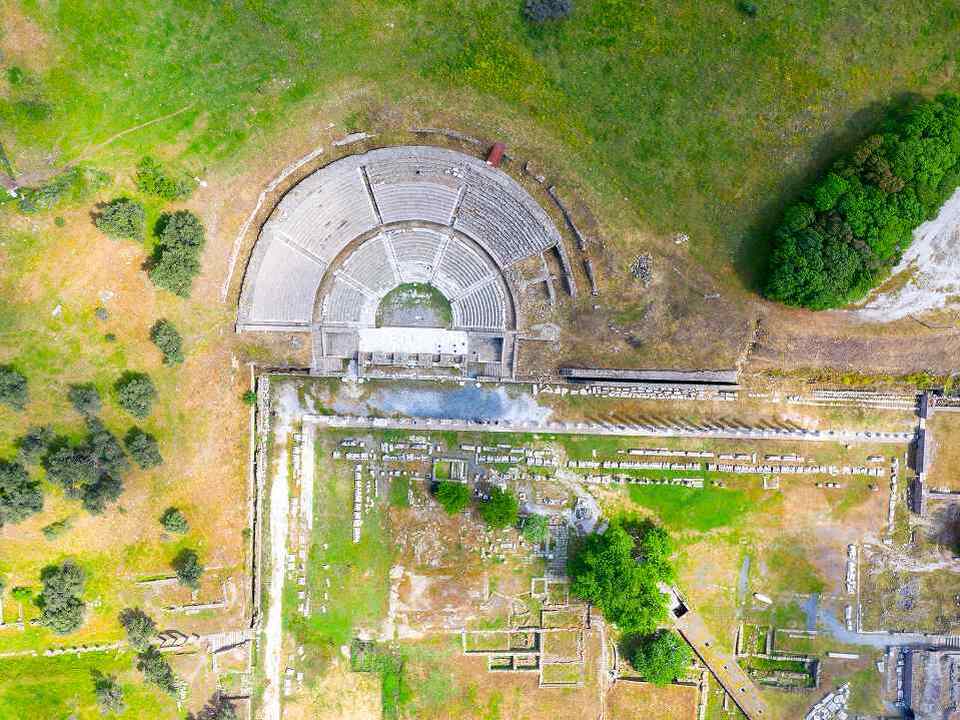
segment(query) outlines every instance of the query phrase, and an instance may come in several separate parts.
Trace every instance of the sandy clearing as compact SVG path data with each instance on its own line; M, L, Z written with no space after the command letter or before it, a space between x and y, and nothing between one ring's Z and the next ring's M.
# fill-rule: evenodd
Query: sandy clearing
M270 492L270 522L271 568L268 593L270 599L265 630L266 634L265 666L266 684L263 698L264 720L281 720L280 692L283 636L282 627L282 600L287 550L289 501L288 452L288 439L294 420L300 412L295 385L286 382L279 388L278 417L275 433L276 445L279 449Z
M943 205L936 218L919 226L913 233L913 242L893 271L894 276L906 272L913 272L912 276L904 286L892 292L875 294L856 314L863 319L878 322L892 321L932 310L946 308L951 296L960 295L960 261L956 258L960 247L960 188Z

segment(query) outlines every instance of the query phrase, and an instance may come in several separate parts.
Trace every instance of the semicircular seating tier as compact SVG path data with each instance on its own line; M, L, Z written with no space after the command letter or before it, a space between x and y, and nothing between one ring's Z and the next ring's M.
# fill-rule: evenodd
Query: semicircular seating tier
M366 326L374 324L378 300L398 284L429 281L450 300L455 328L499 331L510 327L515 317L515 298L503 274L508 267L560 244L560 235L547 214L513 178L474 157L447 149L422 146L380 148L337 160L305 178L285 195L262 228L245 273L238 314L238 330L297 330L310 328L314 322Z
M324 326L374 327L379 303L393 289L404 283L429 283L438 289L451 303L453 329L498 332L513 326L512 300L498 267L473 241L453 231L430 227L413 226L387 229L363 241L349 252L321 288L320 320Z

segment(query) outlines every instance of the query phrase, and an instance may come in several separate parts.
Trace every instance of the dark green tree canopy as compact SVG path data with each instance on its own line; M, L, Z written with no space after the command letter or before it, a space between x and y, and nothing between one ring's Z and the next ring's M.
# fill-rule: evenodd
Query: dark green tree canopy
M158 443L155 437L137 427L133 427L129 430L124 439L125 447L140 468L145 469L157 466L163 463L163 459L159 451Z
M674 576L669 560L672 549L668 536L662 529L648 522L627 525L614 520L603 534L594 533L586 537L582 545L571 557L568 571L571 578L571 590L575 595L596 605L608 620L616 624L625 633L652 633L667 616L667 601L657 585L661 582L673 582Z
M203 571L203 567L199 560L197 553L191 549L184 549L172 560L172 566L180 583L185 586L195 589L199 587L199 581Z
M182 338L172 323L164 319L160 319L152 327L150 333L151 340L160 350L163 356L163 363L169 365L182 363L184 358L182 350Z
M120 406L132 415L138 418L145 418L150 414L153 402L157 394L155 387L150 377L143 373L127 371L117 381L114 386L117 394L117 399Z
M76 410L84 416L95 416L99 414L102 406L101 400L99 392L93 383L72 384L68 390L68 398Z
M448 514L453 515L457 514L466 509L470 501L470 489L466 484L453 481L443 480L436 483L434 490L434 494L437 500Z
M168 531L180 534L185 534L189 529L189 525L186 517L180 509L174 507L170 507L161 515L160 520L161 525Z
M95 514L102 512L108 503L117 499L123 490L123 478L130 468L130 464L118 439L96 418L87 418L88 435L80 445L56 444L43 461L50 480L61 485L68 497L80 498L88 511Z
M40 622L59 634L67 634L79 628L83 623L85 612L85 604L81 598L85 586L86 576L82 568L71 560L67 560L60 565L49 566L43 569L40 576L44 588L38 599L38 604L41 609Z
M5 404L16 410L23 410L28 402L27 378L9 365L0 365L0 404Z
M867 139L849 156L837 162L831 170L804 194L800 202L788 208L775 234L764 294L772 300L816 310L842 306L863 298L871 288L883 280L912 241L912 230L934 215L960 182L960 97L947 93L887 120L880 132Z
M22 436L16 441L18 459L22 462L32 464L39 462L46 453L55 436L53 429L48 426L33 426Z
M137 655L137 669L143 673L146 680L156 685L169 694L174 696L178 689L178 680L169 664L156 647L151 645Z
M537 23L541 23L551 20L559 20L567 17L573 12L573 0L526 0L524 4L523 14L530 22Z
M119 620L126 632L129 643L138 650L143 650L147 648L156 633L156 623L149 615L139 608L126 608L119 615Z
M150 263L149 275L154 284L181 297L188 297L192 287L192 280L200 271L199 257L205 243L204 228L199 219L191 212L183 210L164 217L160 239Z
M690 648L676 633L666 630L660 630L650 635L628 638L626 642L626 654L631 664L647 681L660 686L668 685L684 675L691 663L693 658Z
M479 513L487 525L496 528L506 528L516 524L519 512L519 504L515 495L509 491L495 487L491 490L489 499L479 505Z
M112 714L121 714L125 712L126 706L124 701L122 688L115 676L103 674L95 670L93 674L94 690L95 696L102 715Z
M174 200L186 198L192 193L194 182L186 176L171 176L157 160L149 156L144 156L137 165L136 182L138 189L145 193L157 196L166 200Z
M0 461L0 527L7 523L17 523L40 511L43 506L43 496L40 483L31 479L25 467L18 463Z
M108 236L118 238L142 239L145 220L145 212L143 206L137 201L125 197L121 197L112 200L106 204L95 218L95 225Z

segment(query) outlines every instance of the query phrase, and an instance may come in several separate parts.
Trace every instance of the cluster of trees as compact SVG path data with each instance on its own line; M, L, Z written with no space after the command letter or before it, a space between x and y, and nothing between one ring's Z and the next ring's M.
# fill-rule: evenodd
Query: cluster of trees
M124 478L131 468L124 446L139 467L145 469L160 465L163 461L156 438L138 427L130 428L122 444L98 417L102 404L101 396L92 382L70 385L67 395L72 405L84 417L87 433L79 443L59 437L48 426L34 426L16 441L17 455L14 461L0 461L0 525L19 522L43 508L42 484L31 479L26 465L41 463L49 480L61 486L68 497L79 499L88 511L95 514L100 513L122 493ZM149 413L156 391L148 376L137 373L126 373L116 384L118 403L131 414L141 417Z
M200 272L200 262L199 258L205 243L205 234L203 226L198 217L189 211L181 210L163 217L160 224L162 228L153 256L149 263L149 275L154 284L179 296L187 298L190 294L193 278Z
M186 209L161 215L154 229L158 240L146 267L149 276L156 286L170 291L182 297L189 297L193 279L201 271L199 258L205 242L204 229L198 217ZM122 195L106 203L94 214L94 224L109 237L142 240L145 234L146 212L142 202ZM194 190L194 180L188 176L171 174L154 158L146 156L137 164L136 185L141 192L170 201L187 198ZM180 362L175 360L164 351L165 363Z
M918 105L906 113L889 118L879 133L868 138L850 155L836 163L826 175L804 193L801 201L789 207L776 231L764 293L768 298L792 305L817 310L845 305L861 298L888 274L911 242L913 229L934 215L946 199L960 184L960 95L946 94Z
M492 488L489 498L479 503L478 510L481 517L491 528L504 528L512 526L517 523L519 511L519 502L512 492L498 488ZM436 483L433 488L433 493L435 497L448 514L454 515L464 511L470 505L471 495L469 486L464 483L453 481L443 480Z
M49 479L61 486L68 497L81 499L84 508L94 514L102 513L107 504L117 499L123 491L123 480L130 468L130 464L118 438L105 427L99 419L94 417L86 419L87 435L79 444L56 443L42 460Z
M118 620L126 632L128 641L132 647L138 651L136 666L143 674L146 680L156 685L169 694L174 695L178 691L179 681L169 664L152 642L156 634L156 623L149 615L139 608L128 608L120 612Z
M669 583L675 579L669 560L672 549L669 537L664 530L649 522L626 523L622 521L613 521L603 534L594 533L588 536L570 560L571 592L597 606L608 620L616 624L623 632L647 634L654 632L660 623L667 618L667 603L658 586L661 582Z
M658 629L668 616L667 598L659 588L660 583L673 583L675 576L670 560L672 544L666 531L648 521L636 522L614 519L604 533L593 533L587 537L570 558L568 572L571 579L571 593L599 607L606 619L616 625L623 634L625 654L646 679L662 684L671 682L679 676L690 663L689 649L676 635Z
M41 571L41 580L44 588L36 603L41 608L40 623L59 634L65 634L75 631L83 624L86 609L86 605L82 598L87 576L82 568L71 560L66 560L60 565L48 566Z

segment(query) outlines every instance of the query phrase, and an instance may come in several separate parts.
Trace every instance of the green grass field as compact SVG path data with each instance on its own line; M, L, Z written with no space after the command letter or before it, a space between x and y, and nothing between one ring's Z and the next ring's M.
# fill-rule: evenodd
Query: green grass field
M711 487L699 489L674 486L647 486L635 485L628 488L631 501L652 511L656 517L668 529L674 531L694 530L704 532L717 528L731 528L747 513L754 509L754 500L745 491Z
M314 534L309 556L308 580L311 584L311 615L306 619L298 613L297 589L295 583L288 582L285 588L284 609L287 624L299 640L319 649L334 649L351 641L358 626L374 629L386 614L392 549L384 518L378 505L365 519L360 543L352 542L352 514L349 510L353 501L353 479L352 466L330 460L328 445L320 442L317 446L317 478ZM327 605L327 613L319 613L319 605ZM329 601L321 600L324 592L329 593Z
M153 687L142 683L138 673L133 669L134 659L130 653L97 653L80 656L62 656L54 658L31 657L0 661L0 720L72 718L79 720L91 720L101 717L93 691L93 673L97 671L118 677L122 686L127 710L117 718L171 718L178 717L174 700Z
M293 111L347 87L369 87L374 98L401 101L426 85L457 93L453 113L467 124L482 110L528 121L545 132L545 144L561 143L557 156L572 153L578 172L601 190L626 196L644 223L656 231L686 230L695 240L690 247L700 259L725 259L741 250L759 263L761 239L787 195L868 129L887 107L908 95L957 86L951 70L959 52L951 39L960 11L950 0L913 0L880 6L856 0L811 0L786 6L761 4L758 17L748 18L729 0L648 5L607 0L581 0L569 21L533 28L522 20L519 0L328 1L320 4L251 2L192 7L172 2L142 3L68 0L51 5L25 0L21 6L49 37L38 55L41 68L27 74L0 104L4 142L14 165L56 148L64 162L83 157L113 170L158 147L199 171L213 163L239 161ZM115 134L175 112L179 114L99 146ZM449 107L451 98L417 99ZM45 112L22 112L40 102ZM352 124L365 121L361 107Z

